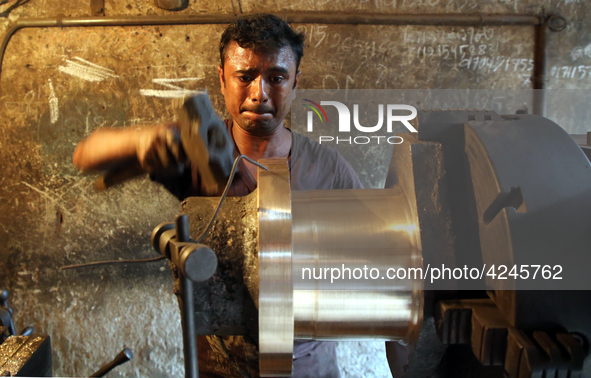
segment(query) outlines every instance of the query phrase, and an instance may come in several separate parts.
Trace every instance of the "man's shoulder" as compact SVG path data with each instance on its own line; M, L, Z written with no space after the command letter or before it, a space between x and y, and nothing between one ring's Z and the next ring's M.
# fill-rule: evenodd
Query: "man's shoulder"
M296 149L296 152L302 152L316 156L324 155L336 157L340 155L338 151L333 147L325 144L321 144L304 135L300 134L296 132L292 131L292 148Z
M304 135L292 131L292 147L290 164L292 181L292 187L296 190L335 189L340 189L361 188L362 186L356 174L349 164L334 147L321 144Z

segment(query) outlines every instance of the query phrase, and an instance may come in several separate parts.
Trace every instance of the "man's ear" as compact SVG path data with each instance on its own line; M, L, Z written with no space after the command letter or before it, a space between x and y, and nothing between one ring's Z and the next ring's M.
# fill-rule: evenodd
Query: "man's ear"
M293 88L291 89L296 89L298 84L299 84L299 77L301 72L299 69L296 73L294 81Z
M217 66L217 68L219 76L221 88L221 92L224 96L225 94L225 84L224 71L222 66Z
M301 71L298 70L296 73L294 80L294 83L292 89L291 98L292 96L292 101L295 99L297 90L297 87L299 83L299 78Z

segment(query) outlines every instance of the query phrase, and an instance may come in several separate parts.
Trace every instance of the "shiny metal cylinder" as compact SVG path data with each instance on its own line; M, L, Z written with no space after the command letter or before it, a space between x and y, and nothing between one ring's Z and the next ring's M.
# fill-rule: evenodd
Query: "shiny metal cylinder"
M294 282L294 303L295 338L325 340L383 339L388 340L411 340L418 336L422 322L423 288L421 279L389 279L398 269L423 268L418 225L411 214L408 202L402 190L398 186L391 189L292 191L292 274ZM337 273L343 277L334 279Z
M259 296L258 300L259 318L259 365L261 377L291 377L292 367L294 336L293 297L291 260L291 238L290 179L287 159L262 159L258 162L262 164L269 170L258 169L258 191L259 245L258 253L259 271Z

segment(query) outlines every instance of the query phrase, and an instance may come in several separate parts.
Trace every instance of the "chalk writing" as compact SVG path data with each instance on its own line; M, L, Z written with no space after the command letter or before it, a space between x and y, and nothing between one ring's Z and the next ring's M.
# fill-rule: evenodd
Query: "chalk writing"
M591 57L591 44L590 44L586 46L577 46L571 50L570 56L572 61L574 61L587 57Z
M170 83L177 83L181 82L202 80L202 78L196 77L192 77L190 78L157 78L152 80L152 82L163 86L171 89L166 90L156 89L141 89L140 92L141 95L146 96L166 98L182 98L186 96L196 95L194 94L200 93L200 91L185 89L176 85Z
M591 79L591 66L587 65L579 65L577 66L553 66L550 71L550 77L561 79L580 80Z
M50 121L51 124L55 124L59 118L59 102L57 97L54 91L53 85L51 79L48 79L49 86L50 92L49 99Z
M462 60L468 57L476 55L480 56L485 55L491 55L498 52L498 44L458 45L440 44L435 46L429 46L409 47L408 50L410 55L415 56L420 59L425 58L436 57L445 60Z
M416 44L420 45L440 43L442 41L446 41L457 44L484 44L494 39L495 35L495 31L493 28L485 27L479 28L469 27L467 28L454 28L450 31L445 29L425 30L405 29L403 36L403 41L405 45L412 44Z
M62 72L79 78L88 81L95 82L99 82L109 78L118 78L119 76L115 74L113 70L95 64L78 57L74 57L80 63L69 60L66 60L66 66L58 66L58 70Z
M491 57L483 56L477 56L464 59L458 64L458 67L476 71L479 70L488 73L500 71L509 72L531 72L533 69L533 59L526 59L513 58L502 56Z

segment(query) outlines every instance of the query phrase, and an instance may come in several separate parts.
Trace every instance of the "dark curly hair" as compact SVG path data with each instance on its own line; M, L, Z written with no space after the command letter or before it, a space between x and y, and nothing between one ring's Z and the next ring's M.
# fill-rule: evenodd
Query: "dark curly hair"
M290 46L296 57L296 72L298 69L303 53L304 43L305 37L304 33L297 33L284 21L278 17L270 14L260 14L247 15L237 18L233 23L229 25L222 35L219 49L222 70L224 65L226 50L231 41L236 41L240 47L254 49L255 53L273 53L288 45Z

